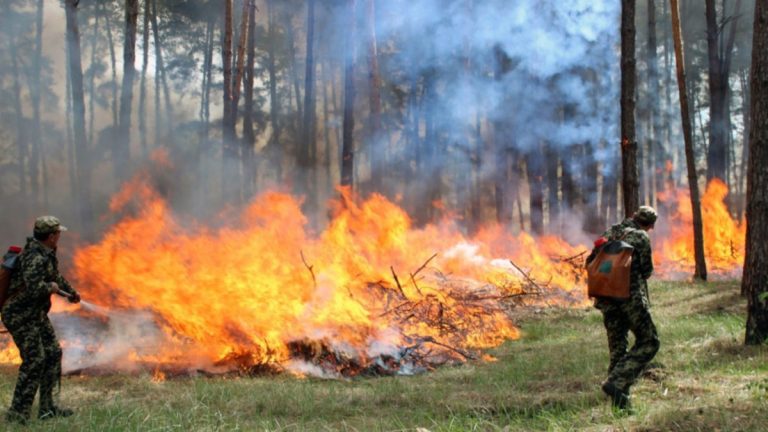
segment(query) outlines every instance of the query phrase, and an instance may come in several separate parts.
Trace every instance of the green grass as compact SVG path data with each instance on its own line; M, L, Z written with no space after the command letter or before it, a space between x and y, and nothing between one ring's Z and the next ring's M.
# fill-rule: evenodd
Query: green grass
M633 387L634 415L614 415L599 388L607 366L606 340L600 313L594 309L554 309L521 311L517 319L524 338L509 342L489 352L499 361L470 363L411 377L364 378L340 381L273 376L254 378L178 378L159 383L152 382L151 376L68 377L62 381L61 404L76 409L75 417L47 422L33 421L27 428L9 426L8 430L159 431L275 430L280 431L390 431L394 430L467 431L591 430L600 431L632 430L639 431L763 431L768 417L768 347L743 347L745 307L737 282L703 284L655 282L651 286L653 312L663 345L655 360L659 365ZM0 405L8 406L16 374L13 367L0 368Z

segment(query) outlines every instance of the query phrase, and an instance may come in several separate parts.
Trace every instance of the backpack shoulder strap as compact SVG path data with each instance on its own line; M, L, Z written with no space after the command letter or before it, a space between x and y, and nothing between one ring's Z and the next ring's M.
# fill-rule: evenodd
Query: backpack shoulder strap
M630 227L626 227L622 233L621 238L620 236L619 240L623 240L628 235L633 232L638 231L635 229Z

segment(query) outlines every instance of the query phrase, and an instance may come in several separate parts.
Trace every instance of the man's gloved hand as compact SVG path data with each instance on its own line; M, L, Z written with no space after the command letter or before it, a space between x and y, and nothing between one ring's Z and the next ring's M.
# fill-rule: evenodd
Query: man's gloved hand
M81 300L80 294L75 291L74 293L69 296L68 301L75 304L80 302Z

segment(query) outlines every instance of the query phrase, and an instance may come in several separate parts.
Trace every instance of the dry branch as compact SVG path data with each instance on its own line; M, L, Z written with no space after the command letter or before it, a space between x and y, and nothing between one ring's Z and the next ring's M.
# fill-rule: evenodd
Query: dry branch
M306 260L304 256L303 251L300 251L300 255L303 263L310 273L313 281L313 285L316 289L317 285L317 284L315 275L313 271L313 265L309 265Z
M398 289L403 296L407 298L403 290L397 275L392 265L390 268Z

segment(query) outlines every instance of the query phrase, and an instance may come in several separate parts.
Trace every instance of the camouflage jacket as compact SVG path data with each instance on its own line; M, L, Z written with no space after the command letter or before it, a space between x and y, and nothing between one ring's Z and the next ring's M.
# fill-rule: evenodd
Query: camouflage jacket
M634 247L630 272L630 291L631 295L635 295L639 294L643 297L644 303L648 303L648 293L646 280L652 275L653 271L652 251L649 237L647 232L641 229L637 223L630 217L618 224L614 225L603 234L603 237L612 240L620 239Z
M55 250L49 248L30 236L24 249L20 255L18 265L11 278L9 289L9 297L2 309L3 320L12 315L17 318L22 317L37 317L49 311L51 306L50 282L56 282L62 290L72 294L76 293L70 284L58 271L58 261Z

